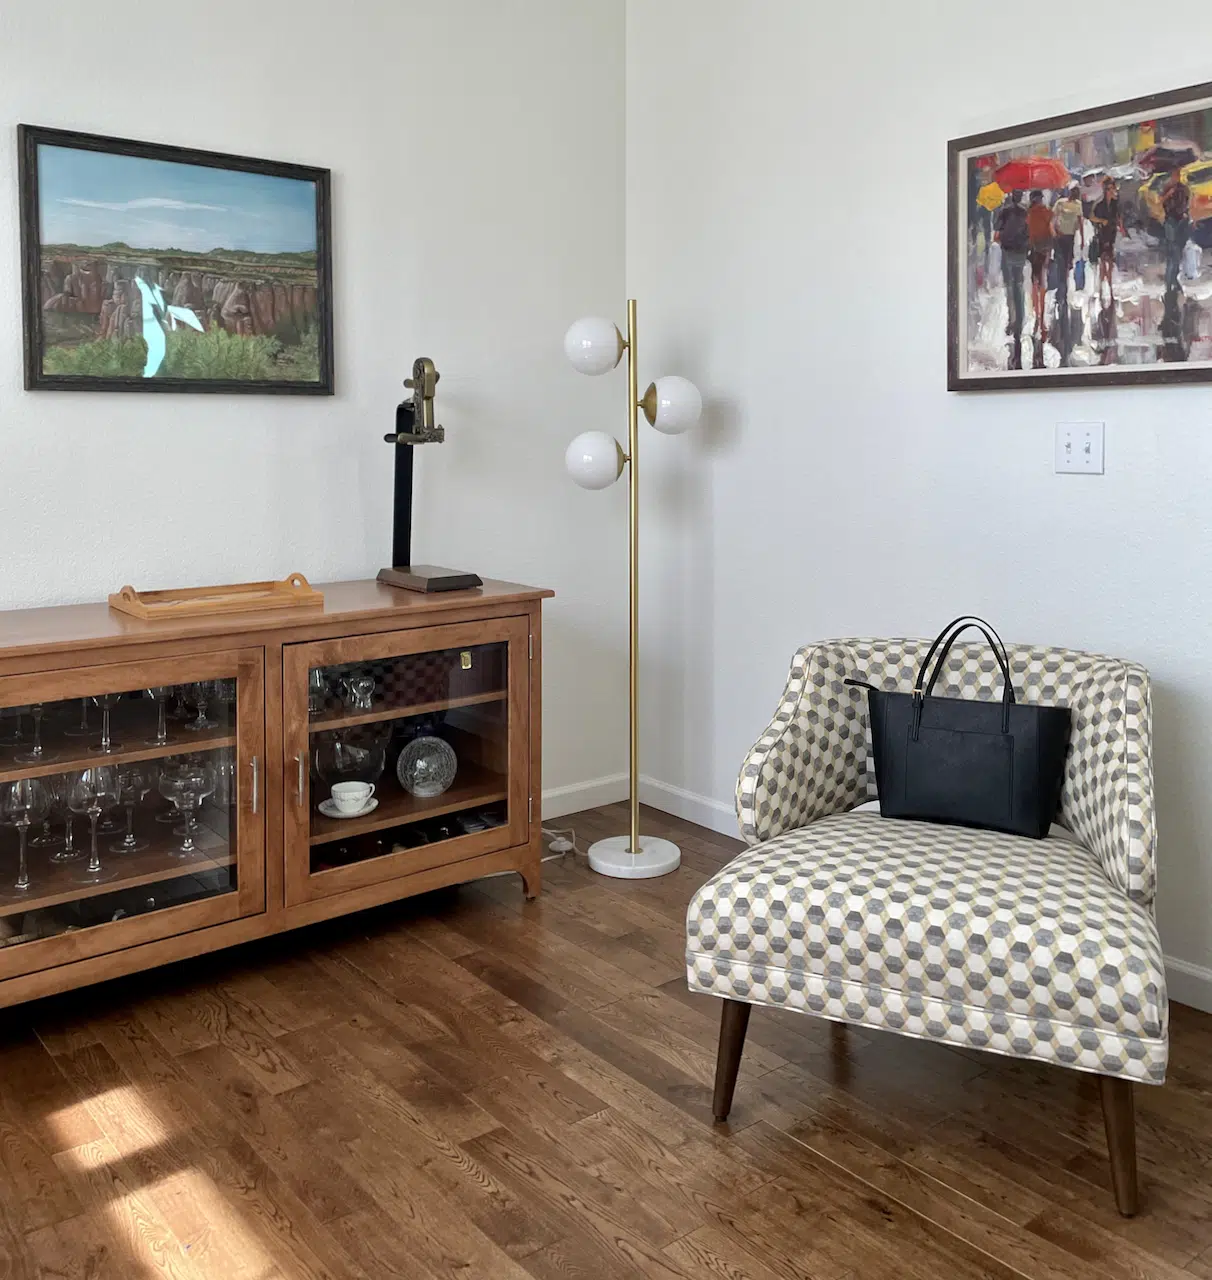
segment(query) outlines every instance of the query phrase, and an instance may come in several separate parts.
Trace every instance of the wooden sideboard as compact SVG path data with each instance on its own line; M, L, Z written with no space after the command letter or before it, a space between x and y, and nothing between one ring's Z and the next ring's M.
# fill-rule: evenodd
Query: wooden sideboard
M91 604L0 613L0 1002L2 1006L146 968L494 872L517 871L530 898L540 892L541 601L552 592L492 581L475 590L423 595L360 581L323 584L324 607L146 622ZM332 783L374 780L374 805L353 816L326 816Z

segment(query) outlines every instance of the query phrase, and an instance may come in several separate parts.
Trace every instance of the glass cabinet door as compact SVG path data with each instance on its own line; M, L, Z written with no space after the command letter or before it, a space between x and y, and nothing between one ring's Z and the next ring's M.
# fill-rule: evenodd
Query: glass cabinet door
M0 979L248 915L264 909L263 826L260 779L263 750L263 657L260 649L0 678Z
M524 618L288 646L284 665L284 702L286 713L286 884L288 904L302 902L505 848L528 840L527 711L529 702L528 623Z

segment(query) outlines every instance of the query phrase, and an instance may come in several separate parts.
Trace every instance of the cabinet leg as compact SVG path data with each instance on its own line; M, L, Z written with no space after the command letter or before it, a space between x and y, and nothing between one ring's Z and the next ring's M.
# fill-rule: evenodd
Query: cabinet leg
M518 868L523 881L525 899L529 901L538 897L541 891L541 883L542 877L540 860L536 859Z

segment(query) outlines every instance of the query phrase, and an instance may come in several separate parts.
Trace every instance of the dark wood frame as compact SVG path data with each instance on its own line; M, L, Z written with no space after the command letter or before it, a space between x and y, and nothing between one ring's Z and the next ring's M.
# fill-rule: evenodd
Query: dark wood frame
M1212 81L1180 89L1116 102L1095 108L1055 116L948 141L947 253L948 259L947 386L949 391L972 391L1045 387L1053 389L1076 387L1124 385L1129 386L1212 381L1212 365L1198 369L1175 364L1145 365L1120 374L1106 369L1067 372L1061 375L1022 371L993 376L965 377L959 373L959 156L962 151L978 148L989 150L1008 139L1027 134L1070 130L1096 124L1109 117L1138 113L1145 119L1194 99L1212 97Z
M18 155L23 298L25 390L114 391L332 395L334 391L331 230L331 185L329 169L22 124L18 126ZM317 288L320 378L316 383L267 380L212 380L169 378L113 378L45 374L42 369L42 311L40 293L40 220L37 151L40 144L268 175L315 183L316 193Z
M1111 1171L1112 1185L1119 1213L1125 1217L1134 1217L1139 1207L1136 1154L1133 1082L1125 1078L1100 1075L1098 1079ZM730 1113L752 1007L748 1002L725 998L721 1002L721 1019L714 1085L712 1112L717 1124L726 1121Z

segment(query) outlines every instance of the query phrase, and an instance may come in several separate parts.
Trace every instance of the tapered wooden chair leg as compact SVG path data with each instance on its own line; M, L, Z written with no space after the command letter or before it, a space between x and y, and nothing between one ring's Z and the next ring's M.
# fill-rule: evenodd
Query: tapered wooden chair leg
M1133 1085L1131 1081L1118 1077L1100 1076L1099 1082L1114 1193L1119 1213L1126 1217L1134 1216L1138 1208L1138 1196Z
M747 1003L726 998L723 1002L717 1059L713 1103L713 1115L717 1121L725 1121L731 1109L751 1008Z

